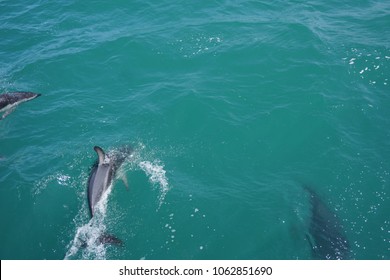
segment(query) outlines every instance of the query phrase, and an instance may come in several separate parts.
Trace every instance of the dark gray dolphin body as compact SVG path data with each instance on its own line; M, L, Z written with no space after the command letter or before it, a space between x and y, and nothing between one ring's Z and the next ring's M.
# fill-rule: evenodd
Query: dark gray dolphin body
M310 237L308 235L308 240L311 245L313 257L317 259L348 259L349 251L349 244L347 239L341 222L334 212L324 203L316 192L311 188L304 186L305 190L309 193L310 197L311 211L311 218L309 228Z
M98 156L98 160L94 165L91 171L88 182L88 201L91 218L94 214L94 209L96 205L100 200L102 196L109 187L113 180L118 169L126 159L133 151L127 146L107 154L103 150L103 149L95 145L94 149Z
M0 95L0 112L5 112L1 118L2 119L3 119L8 115L15 109L18 104L34 99L40 96L41 94L30 92L12 92L10 93L5 93Z

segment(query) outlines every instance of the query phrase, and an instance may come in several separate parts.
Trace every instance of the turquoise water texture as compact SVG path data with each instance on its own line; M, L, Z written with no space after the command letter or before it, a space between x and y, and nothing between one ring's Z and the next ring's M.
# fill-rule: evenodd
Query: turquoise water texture
M349 245L351 259L390 259L390 1L333 1L233 1L229 0L207 1L71 1L6 1L0 1L0 92L29 91L41 93L40 97L20 105L0 123L0 259L313 259L312 248L308 240L311 216L310 198L302 185L309 185L340 220ZM108 151L129 144L135 149L132 156L118 172L129 180L129 191L118 178L99 206L99 213L90 221L86 191L90 167L97 158L93 148L96 144ZM123 247L92 242L101 232L108 232L123 240Z

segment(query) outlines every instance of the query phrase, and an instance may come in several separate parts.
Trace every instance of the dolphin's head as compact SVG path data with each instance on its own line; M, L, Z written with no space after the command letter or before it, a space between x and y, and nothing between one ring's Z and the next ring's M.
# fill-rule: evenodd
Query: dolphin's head
M39 93L27 92L26 94L31 98L37 98L38 97L42 95Z
M133 153L133 149L130 146L126 145L124 147L123 145L120 149L119 147L119 152L123 155L127 157L128 156L129 156Z
M113 152L111 156L114 160L114 164L118 167L133 153L133 149L129 146L127 145L123 145L125 146L122 146Z

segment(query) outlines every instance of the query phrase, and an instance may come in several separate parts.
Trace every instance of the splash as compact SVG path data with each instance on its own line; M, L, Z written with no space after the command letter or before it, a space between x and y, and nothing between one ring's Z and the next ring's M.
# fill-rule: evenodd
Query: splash
M107 246L100 241L101 237L106 233L106 225L105 221L108 199L110 192L111 194L112 186L110 186L95 207L95 213L92 219L90 219L88 223L82 225L77 228L76 233L73 240L69 244L69 248L65 256L65 259L81 258L82 259L106 259L106 252ZM85 210L81 210L79 214L80 216Z
M220 35L216 34L213 35L209 34L194 33L196 34L186 34L182 36L174 42L170 44L179 50L177 51L185 58L191 58L195 56L204 54L209 53L215 55L218 47L223 43L223 39Z
M104 224L96 222L92 220L87 224L83 225L78 228L77 229L75 236L71 244L70 248L66 254L65 259L71 259L77 256L80 250L83 249L81 256L81 259L106 259L106 250L105 245L99 242L99 238L104 234L105 230Z
M139 167L144 171L149 178L149 181L153 184L158 186L160 191L159 200L159 207L162 207L161 206L164 201L166 195L169 190L169 186L168 181L166 174L166 172L164 169L164 165L158 160L153 161L155 162L146 161L142 161L139 163Z
M388 54L388 50L379 50L361 49L353 48L347 51L347 56L342 59L348 64L349 72L354 75L358 76L362 81L366 81L369 85L374 86L389 86L389 78L387 74L389 69L389 61L390 57Z
M141 169L145 173L153 187L157 187L159 191L158 202L158 208L157 210L161 207L170 188L166 172L164 163L160 160L156 154L160 154L159 151L147 149L146 145L141 142L139 142L136 146L132 155L132 159L129 161L131 170L137 170ZM164 154L167 151L163 151Z
M34 195L38 195L44 190L51 184L56 183L57 185L66 186L72 186L72 180L71 176L61 172L56 172L55 174L49 175L40 180L34 184L33 193Z

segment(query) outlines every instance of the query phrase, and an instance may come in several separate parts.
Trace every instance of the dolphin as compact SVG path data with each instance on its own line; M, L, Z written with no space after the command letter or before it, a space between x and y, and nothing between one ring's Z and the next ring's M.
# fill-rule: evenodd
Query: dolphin
M92 167L88 181L88 188L87 192L88 202L91 220L95 213L95 207L105 193L111 185L118 169L123 163L132 153L132 149L126 146L110 152L106 154L102 148L95 145L94 149L98 156L98 159ZM119 246L123 244L122 240L114 236L107 233L104 233L97 238L97 243L110 243ZM128 188L127 180L123 177L126 187ZM82 247L87 246L83 242Z
M42 94L30 92L11 92L9 93L5 93L0 95L0 112L5 112L1 118L0 119L0 120L5 118L7 116L14 111L19 104L36 98L40 96Z
M324 203L316 192L311 188L305 185L304 188L310 195L311 212L311 218L309 226L309 233L307 238L312 248L312 256L316 259L347 259L350 251L349 247L349 243L345 234L341 221L333 211Z
M118 149L112 150L107 153L99 146L95 146L94 149L97 154L98 158L91 167L87 185L87 195L90 217L90 222L87 224L92 227L95 221L99 223L99 219L91 220L94 216L96 206L102 198L103 194L109 189L112 184L118 170L125 160L132 155L133 150L129 146L124 146ZM78 230L72 246L65 255L65 260L77 252L78 248L85 248L90 245L88 241L92 242L96 245L105 244L110 244L119 246L123 245L123 241L116 237L105 232L99 232L99 236L94 236L96 234L83 236L85 234L79 232ZM125 180L124 183L128 189L128 184Z
M91 219L95 212L95 208L96 204L100 201L103 195L111 185L114 178L118 169L127 158L131 155L132 151L128 146L124 147L106 154L101 147L95 145L94 149L98 156L98 159L93 166L88 180L88 201ZM127 188L128 188L127 181L124 181Z

